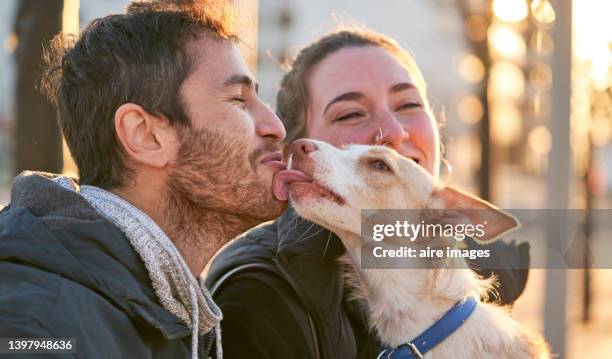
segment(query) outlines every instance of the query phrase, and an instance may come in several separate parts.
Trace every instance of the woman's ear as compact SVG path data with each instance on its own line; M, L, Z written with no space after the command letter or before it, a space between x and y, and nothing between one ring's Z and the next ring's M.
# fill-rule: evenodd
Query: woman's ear
M169 123L167 119L152 115L146 111L139 105L131 103L127 103L120 106L116 111L114 120L116 133L130 161L149 166L159 168L165 167L175 156L178 146L177 136L173 128Z
M467 222L474 225L483 225L484 230L481 236L474 236L473 240L480 244L488 244L493 242L502 235L521 227L520 222L512 215L499 209L490 203L461 191L451 186L443 186L435 189L430 196L430 201L431 206L439 211L444 212L444 216L451 222Z

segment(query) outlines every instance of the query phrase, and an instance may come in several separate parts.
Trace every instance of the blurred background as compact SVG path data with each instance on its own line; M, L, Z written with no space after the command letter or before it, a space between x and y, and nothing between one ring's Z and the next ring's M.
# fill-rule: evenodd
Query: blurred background
M277 88L283 72L281 64L303 46L342 23L359 23L394 38L413 53L429 85L429 97L439 120L445 122L443 133L447 158L453 169L445 180L491 201L502 208L577 208L589 211L611 208L612 168L612 1L602 0L305 0L234 0L243 26L243 42L241 49L259 83L261 97L273 107ZM9 202L10 184L14 175L25 169L61 172L76 176L76 172L57 129L55 112L34 87L40 76L42 43L59 31L76 33L94 18L123 11L128 1L118 0L0 0L0 195L0 203ZM527 290L513 307L513 315L529 327L544 334L560 358L612 358L612 269L559 270L531 269Z

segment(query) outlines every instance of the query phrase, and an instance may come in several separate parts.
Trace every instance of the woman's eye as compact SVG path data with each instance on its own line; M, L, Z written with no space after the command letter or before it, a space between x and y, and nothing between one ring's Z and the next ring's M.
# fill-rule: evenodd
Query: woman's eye
M343 121L356 118L357 118L365 116L361 113L357 112L352 112L347 114L346 114L336 118L336 119L332 120L335 122L339 121Z
M384 161L380 160L373 160L369 162L370 166L375 169L380 171L389 172L392 170L390 168Z
M421 104L418 102L409 102L399 106L396 110L397 111L408 109L416 108L421 107Z

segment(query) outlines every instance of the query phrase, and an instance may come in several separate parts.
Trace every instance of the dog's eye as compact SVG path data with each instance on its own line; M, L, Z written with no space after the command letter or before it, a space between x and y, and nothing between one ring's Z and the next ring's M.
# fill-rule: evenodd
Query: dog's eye
M371 167L377 170L386 172L390 172L391 170L389 166L383 160L379 160L377 159L375 160L371 160L369 163Z

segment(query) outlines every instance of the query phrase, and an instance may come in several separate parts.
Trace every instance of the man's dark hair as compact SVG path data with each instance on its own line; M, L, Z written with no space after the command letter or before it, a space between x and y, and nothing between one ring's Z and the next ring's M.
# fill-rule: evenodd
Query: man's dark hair
M47 70L42 82L42 89L57 107L60 125L68 146L79 170L80 183L93 185L108 189L122 185L131 172L124 160L125 152L117 137L114 124L115 111L124 103L136 103L149 113L166 118L172 126L179 127L191 126L180 96L180 87L191 71L194 62L187 50L190 41L206 36L217 39L237 41L237 36L232 27L233 21L231 9L224 1L167 1L135 2L128 6L126 14L112 15L97 19L90 23L77 39L59 35L53 39L46 51Z

